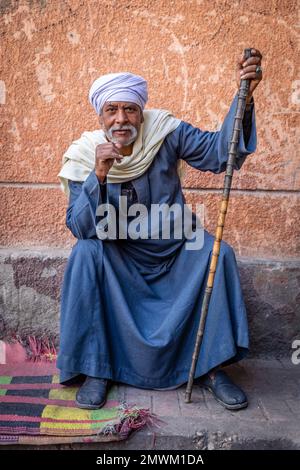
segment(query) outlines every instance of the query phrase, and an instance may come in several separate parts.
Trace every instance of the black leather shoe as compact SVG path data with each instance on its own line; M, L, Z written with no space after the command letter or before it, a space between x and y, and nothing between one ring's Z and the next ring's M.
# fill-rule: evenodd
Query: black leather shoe
M198 379L197 383L201 386L210 391L214 396L216 400L220 403L226 408L230 410L238 410L247 407L248 405L247 397L241 388L234 384L224 371L219 370L214 373L214 377L212 378L207 374L201 378Z
M79 408L88 409L98 409L102 407L106 403L106 399L108 387L108 380L100 378L92 377L87 376L83 384L77 392L76 397L76 404Z

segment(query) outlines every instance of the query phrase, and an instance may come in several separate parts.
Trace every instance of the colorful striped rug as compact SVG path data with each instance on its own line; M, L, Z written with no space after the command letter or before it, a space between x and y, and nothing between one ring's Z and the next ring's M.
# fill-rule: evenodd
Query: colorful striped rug
M146 409L129 406L118 399L118 386L114 385L109 391L105 406L98 410L88 410L80 409L75 406L75 397L78 387L74 386L65 387L59 384L57 374L53 365L48 363L41 364L26 362L11 367L0 365L0 444L49 444L71 442L94 442L113 441L126 439L133 431L141 428L148 424L154 424L155 417Z

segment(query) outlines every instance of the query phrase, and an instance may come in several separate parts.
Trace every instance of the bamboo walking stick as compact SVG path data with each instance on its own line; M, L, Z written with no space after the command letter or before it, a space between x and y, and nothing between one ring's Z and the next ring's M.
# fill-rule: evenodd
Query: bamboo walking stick
M250 80L241 80L238 96L238 102L234 122L232 137L230 142L229 155L226 167L226 172L224 180L224 187L215 236L207 283L202 304L200 320L198 329L196 339L188 381L185 394L185 402L188 403L191 401L191 396L196 366L202 342L209 305L211 295L213 287L215 274L220 250L220 248L228 205L234 167L237 154L237 149L246 103L246 99L249 89ZM251 58L251 48L244 50L245 59Z

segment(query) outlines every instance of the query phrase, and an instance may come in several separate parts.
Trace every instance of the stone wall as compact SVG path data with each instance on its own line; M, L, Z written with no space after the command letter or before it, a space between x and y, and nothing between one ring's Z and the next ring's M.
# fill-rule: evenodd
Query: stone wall
M49 338L57 344L59 332L59 326L60 288L69 250L43 248L35 249L18 249L14 247L0 250L0 337L12 338L17 335L26 340L31 334L39 338ZM300 272L299 263L290 261L264 261L252 258L238 258L238 264L249 322L251 354L257 356L291 356L293 340L300 338L299 303L299 286Z

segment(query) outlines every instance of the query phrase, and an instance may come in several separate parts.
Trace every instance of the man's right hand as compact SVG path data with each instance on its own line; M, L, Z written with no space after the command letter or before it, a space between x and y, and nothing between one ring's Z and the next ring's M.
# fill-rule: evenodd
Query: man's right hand
M119 162L124 157L119 151L122 145L118 143L115 144L111 142L103 144L98 144L96 148L95 161L95 173L98 179L103 183L106 177L106 176L113 164L115 159Z

